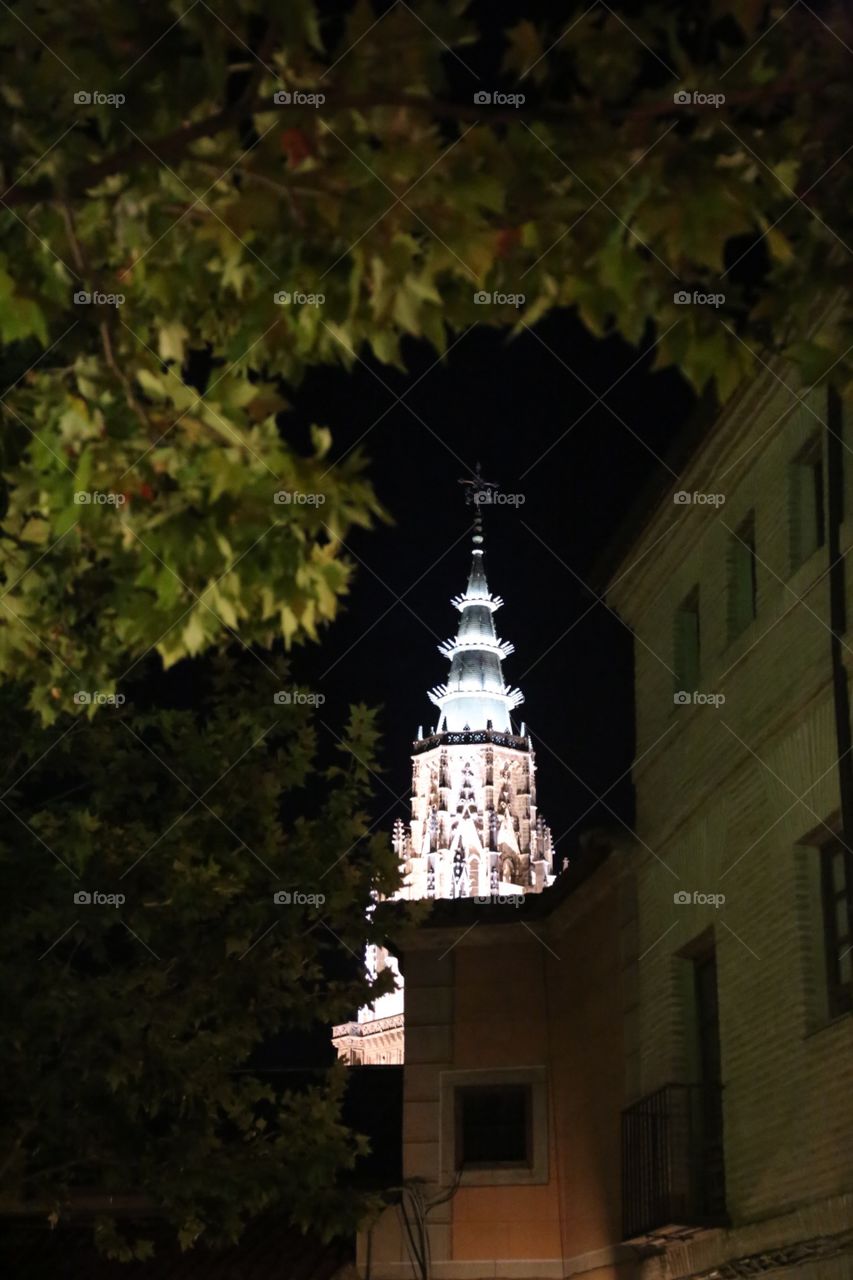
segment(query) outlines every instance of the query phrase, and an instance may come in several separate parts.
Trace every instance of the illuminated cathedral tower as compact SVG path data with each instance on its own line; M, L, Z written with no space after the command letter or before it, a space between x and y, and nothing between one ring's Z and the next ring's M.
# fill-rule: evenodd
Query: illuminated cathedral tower
M522 692L504 683L502 664L514 646L497 638L493 617L504 601L489 591L486 577L482 517L483 506L492 501L495 487L478 476L468 483L468 497L475 507L472 559L466 590L451 602L460 614L456 635L438 647L451 664L447 681L428 694L440 713L435 727L413 743L413 775L411 817L408 827L398 818L392 838L405 877L400 898L491 897L539 892L553 881L553 851L550 831L536 809L534 750L523 723L517 733L510 714L523 700ZM398 976L398 990L359 1012L358 1021L334 1028L334 1041L340 1055L355 1063L403 1062L403 979ZM374 971L389 964L397 974L396 961L380 949L371 947L367 962Z

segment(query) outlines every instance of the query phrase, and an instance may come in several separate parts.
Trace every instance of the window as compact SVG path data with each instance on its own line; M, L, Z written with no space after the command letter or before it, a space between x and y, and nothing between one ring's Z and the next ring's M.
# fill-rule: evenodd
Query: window
M755 512L751 512L729 539L728 558L728 626L729 638L733 639L743 631L757 615L757 588L755 522Z
M440 1088L441 1176L443 1185L451 1185L458 1180L464 1185L527 1185L548 1183L547 1093L545 1067L528 1067L442 1071Z
M455 1091L455 1164L457 1169L496 1168L530 1168L532 1159L532 1091L530 1085L519 1084L459 1086Z
M791 569L795 570L825 543L824 468L821 437L815 432L791 464L789 479L789 501Z
M850 927L853 916L853 886L848 877L845 862L845 849L839 840L834 840L821 848L824 934L826 955L828 1003L830 1016L836 1016L853 1009L853 932Z
M699 589L696 585L681 603L675 613L674 624L673 663L675 674L675 691L693 692L698 688L700 663Z

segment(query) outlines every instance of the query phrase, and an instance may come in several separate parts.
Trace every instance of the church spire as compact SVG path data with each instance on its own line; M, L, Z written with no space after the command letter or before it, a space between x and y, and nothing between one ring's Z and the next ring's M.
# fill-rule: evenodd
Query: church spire
M493 618L502 601L490 593L486 577L482 516L497 486L482 479L478 466L475 476L462 482L475 509L470 571L466 589L452 602L461 615L456 635L438 648L451 664L447 683L431 691L430 698L441 709L438 729L412 743L412 793L410 822L396 821L391 842L404 877L396 898L437 898L512 899L517 904L521 895L541 892L554 881L551 833L537 811L534 746L523 725L514 733L509 714L522 700L521 692L504 684L502 663L514 646L497 638ZM377 972L380 958L394 970L397 992L379 998L371 1008L359 1010L358 1021L335 1027L334 1040L340 1055L353 1062L403 1061L402 977L393 959L374 947L368 964Z
M503 683L502 660L513 652L514 646L497 638L493 616L503 603L501 598L490 593L486 577L482 512L483 503L489 501L498 485L481 478L479 464L473 479L459 481L467 487L466 500L475 506L471 568L466 591L451 601L461 614L457 635L439 645L439 651L451 661L448 681L430 691L429 698L441 710L438 733L476 731L489 729L512 734L510 711L523 701L522 692Z

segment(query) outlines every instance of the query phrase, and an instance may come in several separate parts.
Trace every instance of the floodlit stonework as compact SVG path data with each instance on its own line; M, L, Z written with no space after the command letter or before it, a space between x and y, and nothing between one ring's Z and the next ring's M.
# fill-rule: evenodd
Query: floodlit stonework
M408 827L398 818L392 840L405 877L399 898L491 898L540 892L554 880L552 833L537 810L534 749L523 724L517 732L509 714L524 701L521 691L504 683L502 661L513 652L513 645L496 637L494 615L504 602L488 590L482 528L478 505L474 528L471 568L466 590L451 602L461 615L456 635L438 647L451 664L448 680L428 693L439 714L437 725L426 737L420 730L413 747L412 811ZM333 1028L333 1040L339 1056L356 1065L403 1062L403 981L393 957L371 947L366 962L373 971L391 965L397 975L398 989L359 1013L356 1021Z
M627 969L633 994L625 1028L627 1235L642 1248L639 1280L726 1280L755 1275L837 1280L853 1276L853 954L848 943L851 908L845 903L838 731L851 670L850 617L853 468L848 411L823 388L795 395L791 369L780 362L733 398L636 538L625 544L606 599L635 634L637 846L632 856L637 898L628 927L635 960ZM661 1157L683 1133L690 1136L694 1185L661 1176ZM838 620L837 600L847 595L847 623ZM716 504L695 502L695 494L722 497ZM831 484L841 487L843 505L831 499Z
M359 1009L356 1020L333 1027L333 1042L339 1057L351 1065L400 1065L403 1061L403 981L396 959L381 947L371 946L367 948L366 965L373 978L384 968L390 968L395 975L396 989L377 998L372 1006Z

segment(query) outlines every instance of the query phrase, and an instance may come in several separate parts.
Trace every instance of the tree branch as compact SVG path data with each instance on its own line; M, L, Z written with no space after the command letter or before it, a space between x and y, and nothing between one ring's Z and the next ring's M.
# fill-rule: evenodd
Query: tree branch
M413 94L393 94L327 95L324 106L330 110L366 110L387 107L405 108L443 119L478 122L487 125L542 120L582 126L590 114L604 115L613 120L647 119L680 112L671 98L627 108L609 108L598 102L589 101L583 107L549 103L504 110L473 103L460 103ZM183 156L192 143L235 127L248 116L275 111L275 104L267 97L246 102L239 101L189 125L185 125L147 144L139 140L68 177L67 188L79 196L109 177L154 161L154 157L174 158ZM726 94L726 105L747 105L773 101L799 93L826 94L834 87L830 82L799 83L781 80L773 84ZM14 180L0 200L5 206L32 205L56 197L56 187L46 178L29 186L16 186ZM292 104L288 108L288 117L316 113L316 106Z
M109 326L106 320L102 319L98 324L102 348L107 365L121 384L128 405L140 421L147 433L151 431L151 425L144 410L135 397L132 385L124 371L118 364L115 358ZM72 213L67 201L63 199L60 203L60 207L77 269L86 278L89 274L83 251L78 239Z

